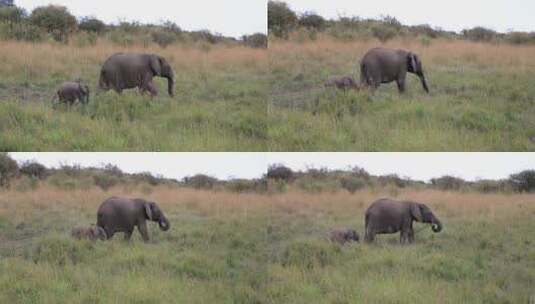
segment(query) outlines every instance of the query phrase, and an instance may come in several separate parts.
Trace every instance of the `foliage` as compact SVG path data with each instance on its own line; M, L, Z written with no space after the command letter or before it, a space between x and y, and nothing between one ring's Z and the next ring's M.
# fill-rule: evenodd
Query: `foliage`
M511 183L516 190L522 192L530 192L535 191L535 170L526 170L515 174L511 174L510 179Z
M442 190L459 190L465 183L465 181L459 178L451 176L446 175L441 177L431 179L431 184L435 187Z
M7 153L1 151L0 156L0 188L9 187L11 180L19 174L19 168L17 162L10 157Z
M98 34L102 34L106 29L106 24L102 21L94 17L92 17L86 16L81 19L78 25L78 29L83 31L90 32Z
M196 175L183 178L183 182L186 186L191 187L195 189L202 189L209 190L213 189L217 182L217 179L213 177L203 174L198 174Z
M31 178L40 179L45 179L48 175L49 173L47 168L43 165L37 162L33 161L29 161L22 163L20 166L20 173L27 176Z
M94 175L93 177L95 185L102 189L103 191L107 191L111 188L115 186L119 183L119 179L116 176L104 174L100 174L98 175Z
M268 3L268 29L269 33L277 37L282 38L287 38L290 31L294 29L298 22L298 18L295 12L290 9L286 3L278 1L274 1L270 0Z
M159 31L154 31L151 33L152 41L158 44L160 47L165 48L169 45L170 45L177 41L177 35L172 32L164 30L157 30Z
M497 33L493 30L482 27L475 27L471 29L466 29L462 31L462 36L467 39L472 41L481 42L488 42L493 40L497 37Z
M293 177L293 171L289 168L283 165L279 164L273 164L268 167L267 174L267 178L270 179L277 180L281 180L287 182L288 182L292 181Z
M355 177L353 177L347 176L349 177L344 177L340 180L341 186L344 189L351 193L355 193L356 191L365 187L366 185L364 181L359 178Z
M326 23L325 19L321 16L315 13L309 12L305 12L305 13L300 16L299 15L298 25L305 28L312 29L319 31L321 31L325 29Z
M49 6L38 7L34 9L29 17L30 22L34 25L44 29L58 42L67 42L69 34L75 30L77 26L77 19L70 13L66 7L53 5L47 5Z
M260 33L256 33L256 34L242 36L242 40L244 43L246 45L253 48L267 48L268 44L267 37L265 34Z

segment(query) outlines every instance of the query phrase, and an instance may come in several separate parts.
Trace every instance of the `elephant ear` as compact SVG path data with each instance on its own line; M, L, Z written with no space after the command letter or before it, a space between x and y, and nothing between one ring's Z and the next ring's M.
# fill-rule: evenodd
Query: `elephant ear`
M418 60L416 55L412 53L409 53L408 56L408 71L411 72L416 72L417 70L417 60Z
M421 211L420 204L416 203L411 203L410 210L412 217L416 220L420 222L424 221L423 220L423 216Z
M150 67L154 74L154 75L158 76L162 74L162 58L156 55L152 55L151 58L150 63Z
M144 205L146 214L149 220L153 220L152 210L151 205L151 203L145 203Z

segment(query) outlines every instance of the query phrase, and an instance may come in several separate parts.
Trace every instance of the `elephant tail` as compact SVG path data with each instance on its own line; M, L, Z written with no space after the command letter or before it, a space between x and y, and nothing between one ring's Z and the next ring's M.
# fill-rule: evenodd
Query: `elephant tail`
M361 86L366 86L370 85L368 77L367 68L366 63L365 65L362 61L360 64L360 82Z
M108 88L108 84L106 80L106 74L103 68L100 73L99 84L99 88L103 90L109 89Z

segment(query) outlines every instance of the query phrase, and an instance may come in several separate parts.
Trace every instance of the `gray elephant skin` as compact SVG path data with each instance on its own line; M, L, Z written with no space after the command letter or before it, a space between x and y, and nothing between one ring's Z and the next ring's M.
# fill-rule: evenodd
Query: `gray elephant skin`
M383 83L396 82L400 93L405 92L406 82L406 76L407 72L417 75L421 81L424 90L429 94L429 90L420 58L415 54L406 50L381 48L373 48L365 54L360 63L361 77L360 81L362 86L366 85L375 90Z
M168 93L171 97L174 96L174 84L175 82L173 69L165 58L155 54L116 53L109 57L104 63L101 70L99 84L100 89L105 91L112 89L121 94L124 89L138 88L141 93L149 92L152 97L158 94L156 87L153 82L153 77L157 76L167 78L168 82Z
M359 242L360 239L358 233L353 229L335 229L330 231L329 237L330 241L336 243L340 245L345 245L346 243L353 242Z
M359 86L355 81L352 76L333 76L331 77L325 81L324 86L327 87L334 87L341 90L348 90L352 89L357 90L359 89Z
M368 243L374 241L376 234L390 234L400 232L400 242L405 243L407 242L412 243L414 239L413 221L432 224L432 230L436 233L442 231L442 224L439 220L433 213L429 207L424 204L408 201L398 201L390 199L379 199L370 205L365 214L365 239Z
M93 226L89 227L76 227L72 229L71 234L72 237L79 240L83 239L87 239L92 241L96 241L97 239L104 240L106 239L106 233L103 228L96 226Z
M129 240L136 226L144 241L149 241L147 225L147 220L157 222L161 230L165 231L169 230L170 226L169 222L162 211L155 202L148 201L138 198L134 199L119 197L111 197L104 201L100 206L97 212L97 226L101 227L106 233L107 239L111 239L116 232L124 232L124 236L125 240Z
M83 84L80 82L72 82L64 82L59 88L56 93L57 97L60 102L65 103L71 105L77 100L83 103L88 104L89 100L90 91L88 86Z

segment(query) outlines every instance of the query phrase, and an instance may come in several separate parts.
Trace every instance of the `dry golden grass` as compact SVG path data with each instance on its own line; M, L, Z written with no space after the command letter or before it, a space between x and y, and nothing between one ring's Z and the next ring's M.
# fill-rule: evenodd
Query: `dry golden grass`
M454 40L436 39L428 46L423 45L414 39L394 39L384 43L373 40L347 42L335 40L326 36L320 36L317 40L300 43L291 40L285 41L277 40L269 43L269 47L272 64L284 66L285 62L280 60L280 56L285 54L297 57L304 53L315 55L323 59L332 55L331 59L334 64L341 54L353 54L355 65L367 50L379 46L390 48L399 48L411 50L421 55L426 63L442 65L458 64L467 62L485 66L497 66L514 69L535 67L535 46L518 46L506 44L499 44L479 43L462 40ZM329 64L329 60L324 63Z

